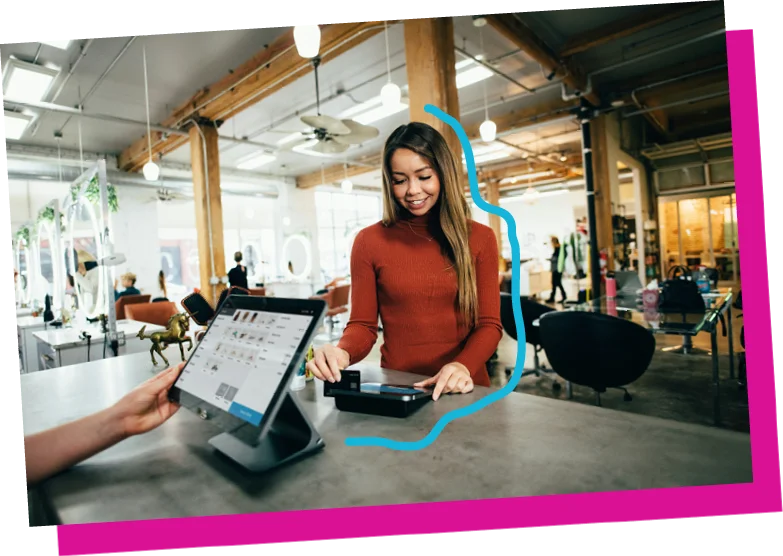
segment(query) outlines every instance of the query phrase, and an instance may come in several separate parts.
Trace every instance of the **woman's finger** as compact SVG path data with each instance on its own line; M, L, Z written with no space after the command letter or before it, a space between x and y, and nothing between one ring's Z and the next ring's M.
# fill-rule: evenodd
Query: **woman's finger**
M444 390L450 378L452 373L448 372L441 371L438 376L438 379L433 392L433 400L436 401L440 397Z
M431 385L436 383L439 378L439 374L419 382L416 383L412 386L419 388L423 388Z
M456 390L461 381L464 377L460 374L455 372L456 373L452 373L446 385L445 392L451 392Z
M332 375L335 381L341 381L340 367L338 359L338 355L334 351L330 350L326 355L327 362Z
M319 371L323 380L327 381L334 382L334 380L329 369L328 365L326 361L325 355L323 350L318 350L315 354L313 360Z
M466 382L461 389L460 392L464 394L469 393L473 391L474 385L472 380L470 379L466 379Z
M306 363L306 369L316 378L323 381L323 377L317 367L314 360L311 360Z

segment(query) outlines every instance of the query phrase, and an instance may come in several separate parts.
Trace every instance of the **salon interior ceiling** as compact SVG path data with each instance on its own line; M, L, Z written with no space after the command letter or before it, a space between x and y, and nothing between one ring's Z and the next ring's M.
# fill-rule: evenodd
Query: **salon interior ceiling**
M727 78L723 9L722 1L670 6L680 15L672 18L660 5L511 14L502 17L512 28L536 35L558 59L590 76L591 89L607 108L616 100L615 110L647 120L649 145L730 131ZM126 37L73 41L67 51L38 43L0 45L0 58L5 71L10 56L63 68L44 101L67 107L83 105L85 112L116 116L143 123L131 125L26 108L35 118L19 141L8 140L9 172L52 172L57 166L58 131L60 151L69 151L72 167L81 144L82 152L115 157L145 134L146 116L142 48L146 44L151 121L162 122L195 92L219 80L289 30L280 28L141 37ZM302 177L378 155L389 132L407 120L407 109L370 123L380 131L379 137L335 156L315 156L278 148L278 142L305 129L298 117L315 113L315 82L311 71L225 121L218 132L225 137L246 138L273 148L274 160L253 171L241 169L243 160L259 151L259 146L220 140L220 161L224 185L241 184L250 192L255 182L260 188L283 184L291 186ZM522 113L563 102L560 84L547 81L547 70L493 21L479 28L469 16L454 19L456 58L461 71L480 75L482 67L463 55L481 56L499 72L459 89L461 121L467 129L484 121L484 88L491 118L497 121L512 112ZM477 140L473 147L483 171L533 169L542 164L580 171L581 139L577 122L567 115L546 124L527 122L498 133L498 140L490 147ZM382 31L319 67L321 113L339 117L376 98L387 79L386 41ZM405 91L406 73L402 23L388 25L391 79ZM162 157L162 180L188 181L191 150L187 144ZM365 173L352 176L355 185L374 188L380 186L380 173L369 164ZM5 110L20 110L19 106L5 102ZM68 67L75 67L66 82Z

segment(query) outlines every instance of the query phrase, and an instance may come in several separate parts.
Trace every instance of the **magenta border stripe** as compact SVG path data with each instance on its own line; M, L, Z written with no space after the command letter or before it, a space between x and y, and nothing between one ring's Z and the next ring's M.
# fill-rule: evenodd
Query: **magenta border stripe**
M589 523L650 520L781 511L781 488L779 467L767 269L757 101L752 31L732 31L727 34L739 231L743 241L742 253L744 317L749 347L748 366L751 370L748 388L751 424L751 441L754 483L745 484L483 500L335 509L59 526L58 531L59 549L62 556L118 552L255 544L362 537L482 530ZM354 528L339 530L332 525L349 519ZM470 529L464 528L465 515L472 515ZM324 511L329 513L327 519L319 519Z

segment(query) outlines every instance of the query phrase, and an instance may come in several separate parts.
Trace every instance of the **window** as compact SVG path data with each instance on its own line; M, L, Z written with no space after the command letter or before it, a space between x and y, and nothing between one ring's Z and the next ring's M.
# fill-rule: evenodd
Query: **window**
M327 282L338 276L347 276L350 272L350 249L356 233L361 229L380 221L382 214L380 195L364 194L348 194L339 192L317 191L315 195L315 203L319 209L317 214L318 236L318 248L322 278Z

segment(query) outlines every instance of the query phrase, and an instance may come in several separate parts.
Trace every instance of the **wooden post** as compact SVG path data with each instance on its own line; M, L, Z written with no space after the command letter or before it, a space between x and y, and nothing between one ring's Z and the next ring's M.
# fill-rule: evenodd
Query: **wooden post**
M612 204L610 174L611 169L609 163L607 141L607 115L602 115L591 121L591 137L594 183L597 239L599 252L606 250L607 256L607 269L611 271L614 267L613 229L612 222Z
M455 53L453 21L449 16L444 18L412 19L404 21L404 29L410 120L427 123L439 131L445 139L461 166L462 149L458 138L449 125L424 110L426 104L432 104L455 119L460 119L458 95L456 84Z
M486 202L492 205L499 206L499 181L494 179L486 181ZM489 224L495 234L498 248L498 253L502 256L503 239L502 236L500 216L493 214L489 214Z
M212 125L193 126L190 129L191 160L194 189L195 212L199 257L200 279L202 295L214 305L220 293L226 286L221 283L214 287L210 282L213 277L221 279L226 276L224 248L222 207L221 196L218 141L218 130Z

